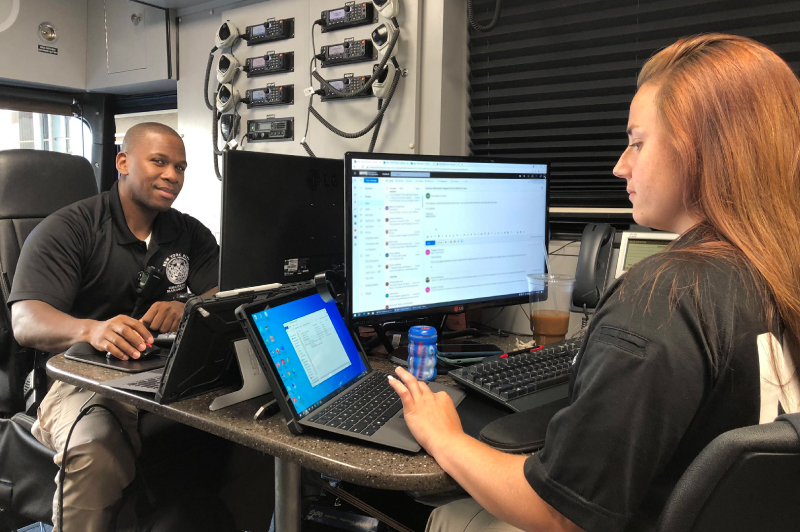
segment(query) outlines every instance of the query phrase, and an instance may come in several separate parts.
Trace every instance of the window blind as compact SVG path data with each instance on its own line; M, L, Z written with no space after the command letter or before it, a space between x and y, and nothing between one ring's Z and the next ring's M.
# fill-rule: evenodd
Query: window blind
M745 1L731 0L556 0L550 1L504 0L499 24L489 33L470 32L470 55L471 151L475 155L549 162L551 167L551 226L554 236L577 236L588 221L607 221L622 229L632 222L624 181L613 176L612 169L627 144L625 132L629 106L636 89L636 77L644 62L655 52L683 36L711 32L731 33L753 38L773 48L797 73L800 61L800 1L774 0ZM487 24L494 13L495 0L474 0L476 21Z

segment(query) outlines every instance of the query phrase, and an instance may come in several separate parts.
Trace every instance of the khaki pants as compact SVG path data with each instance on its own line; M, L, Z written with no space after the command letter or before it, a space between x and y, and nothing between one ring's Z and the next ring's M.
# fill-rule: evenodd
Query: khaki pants
M75 427L70 442L63 492L63 521L65 532L106 532L110 529L114 506L121 499L123 490L135 478L135 461L129 447L114 420L108 412L99 408L86 415ZM71 427L84 405L101 404L110 408L119 419L131 439L137 454L140 450L140 442L137 430L138 410L132 407L62 382L57 381L50 390L39 407L37 420L32 428L33 437L57 453L53 461L61 467L64 446ZM53 524L57 527L58 488L53 505Z
M479 505L474 499L468 498L449 503L434 510L428 521L426 532L523 532L517 528L500 521Z

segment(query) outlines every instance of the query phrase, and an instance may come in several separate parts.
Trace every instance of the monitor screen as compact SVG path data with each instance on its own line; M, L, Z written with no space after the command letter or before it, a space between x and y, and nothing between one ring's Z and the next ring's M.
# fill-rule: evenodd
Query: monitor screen
M626 272L634 265L645 258L650 256L663 250L679 235L673 233L657 232L631 232L627 231L622 233L619 252L615 274L616 279Z
M520 303L528 300L527 274L545 272L544 252L547 244L548 166L544 163L493 161L484 159L376 154L347 154L345 161L347 203L347 260L349 316L354 321L391 321L398 318L461 311L472 308Z
M272 283L286 283L310 280L318 272L339 267L344 263L344 223L343 162L339 160L242 151L227 151L223 185L219 290L226 290Z

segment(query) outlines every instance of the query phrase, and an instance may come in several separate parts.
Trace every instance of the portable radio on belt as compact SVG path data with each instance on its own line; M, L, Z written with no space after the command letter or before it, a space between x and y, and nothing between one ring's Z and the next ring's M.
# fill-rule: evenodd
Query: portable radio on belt
M137 296L135 305L131 317L135 316L144 302L155 298L159 289L163 287L163 272L158 268L154 266L149 266L144 270L140 271L137 276L136 290Z

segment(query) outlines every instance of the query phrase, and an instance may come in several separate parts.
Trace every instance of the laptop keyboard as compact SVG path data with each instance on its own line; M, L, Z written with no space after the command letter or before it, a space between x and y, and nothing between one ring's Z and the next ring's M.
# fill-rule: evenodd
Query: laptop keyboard
M152 378L143 379L139 381L132 383L134 385L151 389L158 391L160 385L161 379L160 377L150 377Z
M399 397L388 383L387 374L376 372L362 381L359 385L337 399L326 409L312 416L309 421L340 429L369 436L373 434L379 429L403 407Z

